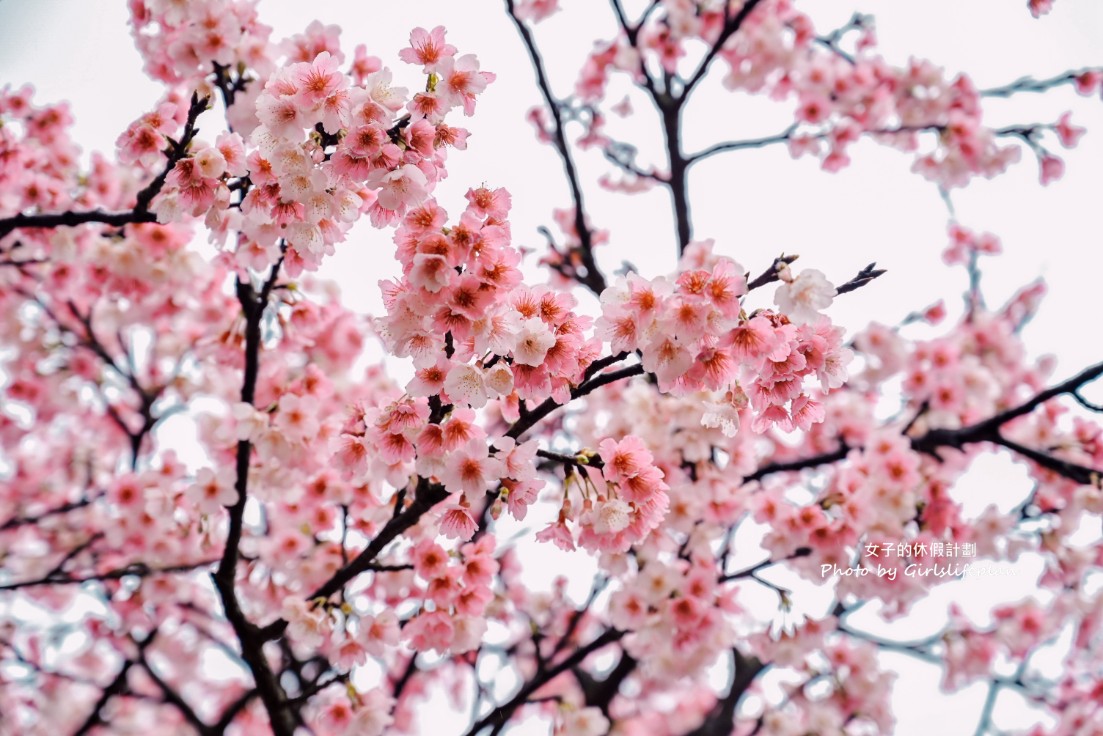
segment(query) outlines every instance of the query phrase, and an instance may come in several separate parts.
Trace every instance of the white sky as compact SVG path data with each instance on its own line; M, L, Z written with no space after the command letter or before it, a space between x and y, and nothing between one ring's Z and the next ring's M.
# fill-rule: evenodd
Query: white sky
M866 141L851 149L852 165L840 174L823 174L813 160L792 161L784 147L728 153L699 166L691 182L696 238L715 237L718 249L757 274L781 251L801 253L800 265L818 268L839 284L871 260L890 271L874 284L841 299L829 310L833 319L856 330L872 318L889 324L941 297L956 312L965 283L964 273L941 265L947 213L934 185L910 173L911 157ZM1046 189L1039 188L1032 154L995 181L979 180L953 196L960 222L973 230L991 230L1002 238L1006 255L986 263L984 282L989 302L996 305L1035 276L1044 274L1052 291L1024 335L1034 354L1053 353L1058 357L1057 380L1099 360L1099 275L1103 261L1098 215L1103 185L1103 103L1063 90L986 103L993 125L1053 121L1067 109L1089 132L1077 150L1066 153L1067 177ZM539 145L523 114L540 101L529 66L500 0L412 0L405 2L316 0L310 3L261 0L261 15L279 37L301 30L312 18L342 25L345 51L362 42L396 71L397 82L418 86L417 70L396 61L411 27L445 25L461 53L473 52L498 78L478 103L468 152L455 152L436 198L454 214L462 210L462 192L481 183L508 187L514 196L513 227L518 244L540 247L537 225L552 225L550 210L570 204L559 161L550 147ZM804 3L823 31L843 23L855 9L876 14L881 51L894 63L915 56L970 74L980 88L1007 83L1027 73L1044 78L1070 68L1103 63L1103 4L1095 0L1058 0L1052 15L1034 21L1022 0L821 1ZM160 87L145 78L127 32L125 3L120 0L0 0L0 84L33 82L38 102L69 100L77 121L76 138L88 150L112 151L116 136L160 97ZM598 255L608 274L629 258L646 276L671 270L676 250L665 190L634 196L605 193L592 182L610 168L596 151L580 157L592 222L612 231L612 242ZM897 692L898 734L971 734L983 692L977 685L952 697L937 693L938 671L894 654L884 664L899 667L902 685ZM692 151L723 140L760 137L781 132L792 119L790 106L723 92L714 77L704 84L687 115L686 148ZM593 38L612 36L614 25L607 4L596 0L562 0L566 10L536 29L557 94L566 96ZM389 234L358 227L320 274L338 281L348 304L361 312L380 310L376 280L397 273ZM915 622L936 614L967 585L981 602L1017 597L1032 578L980 579L948 586L901 628L883 630L896 636L926 635ZM641 148L643 161L659 162L657 121L642 97L632 98L639 115L627 123L610 120L610 133ZM969 482L993 497L1022 486L1023 471L993 459Z

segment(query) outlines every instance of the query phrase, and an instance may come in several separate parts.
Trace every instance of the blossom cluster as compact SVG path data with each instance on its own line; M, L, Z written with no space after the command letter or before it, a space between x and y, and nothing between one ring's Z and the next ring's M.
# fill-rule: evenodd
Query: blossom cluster
M424 91L413 94L393 84L393 73L360 45L345 72L336 27L316 26L280 45L267 42L267 30L254 27L255 17L239 17L248 4L212 2L189 4L134 4L139 39L154 39L159 50L146 55L166 79L192 79L217 74L208 96L221 91L233 128L209 146L198 142L173 168L153 208L161 222L174 222L184 215L203 216L213 239L224 246L229 232L237 234L233 249L240 268L265 269L283 256L290 275L316 268L364 212L376 227L396 222L410 209L423 203L444 174L447 148L466 148L467 130L446 124L446 116L456 108L473 115L477 97L495 77L481 70L474 55L460 55L444 38L444 28L415 29L400 59L420 68L426 79ZM119 141L121 160L155 160L180 109L162 106L134 124ZM239 62L249 72L226 72Z
M825 170L837 171L850 164L849 148L864 135L917 155L912 170L946 189L963 186L976 176L992 178L1020 159L1022 147L999 139L1018 132L997 129L985 123L978 90L967 75L951 76L927 60L913 59L905 66L895 66L876 54L876 34L872 18L858 15L846 26L824 36L795 2L774 2L757 7L741 23L739 33L722 46L716 56L726 64L725 86L730 90L764 94L795 102L793 125L781 136L794 157L809 155L818 159ZM705 7L689 2L666 2L630 38L625 35L598 44L580 71L575 92L591 110L580 146L599 145L614 152L613 140L601 132L611 77L618 72L638 83L645 73L690 76L699 60L693 42L716 43L732 13L721 4ZM1062 176L1063 162L1036 143L1037 129L1022 139L1038 157L1043 184ZM651 180L628 167L624 181L609 185L627 192L650 185ZM1075 83L1082 95L1100 90L1097 70L1085 70ZM548 126L538 110L530 114L542 137L548 138ZM1048 11L1052 2L1030 2L1035 17ZM630 97L608 108L619 115L630 108ZM845 39L852 39L853 51L842 49Z
M807 270L777 288L776 300L785 311L761 310L747 316L740 299L748 292L744 270L729 258L712 256L711 245L702 244L691 249L674 284L662 278L649 281L631 274L602 295L603 315L596 326L615 351L640 351L644 368L656 376L660 390L678 393L712 391L718 397L702 420L709 426L721 426L730 437L739 428L741 412L749 406L753 413L752 429L758 433L776 425L787 431L806 429L824 418L821 403L804 391L805 378L815 378L824 392L842 385L850 352L842 345L842 331L821 318L817 310L830 304L834 289L817 270Z
M1051 710L1060 736L1099 728L1100 546L1080 542L1103 513L1103 489L1081 470L1103 467L1103 430L1084 415L1095 406L1082 395L1012 410L1043 394L1055 361L1031 358L1021 331L1046 290L1036 281L994 309L979 294L978 255L999 255L999 238L952 223L943 259L971 276L961 315L938 302L893 325L875 323L849 338L827 315L836 298L855 289L783 255L758 279L708 241L687 243L675 274L650 278L629 270L605 289L592 251L609 240L578 205L553 214L565 239L540 260L554 271L550 284L527 281L509 217L515 194L486 184L468 189L457 217L439 203L450 150L466 148L468 132L449 121L472 113L494 77L447 42L444 28L416 28L398 58L414 69L414 93L362 45L346 58L337 27L317 23L279 42L248 0L130 0L133 32L150 73L170 89L117 138L117 164L98 154L82 165L65 105L36 105L28 88L0 93L0 262L0 548L0 603L17 625L0 625L0 713L21 734L72 733L102 726L119 731L273 733L281 701L308 730L328 734L418 733L420 705L439 691L489 724L534 716L565 736L676 734L758 729L777 734L891 732L890 678L879 667L876 643L847 620L861 602L878 601L884 619L901 615L945 577L894 573L939 562L919 550L962 544L990 563L1039 562L1042 596L996 606L985 623L954 610L927 654L944 660L946 690L989 678L1058 640L1068 642L1062 680L1030 697ZM979 91L922 60L898 69L876 56L867 20L824 38L789 1L762 2L715 57L728 86L795 102L795 125L782 139L837 169L863 134L911 149L932 134L915 167L947 188L1000 171L1019 153L982 122ZM603 106L612 73L665 70L670 92L686 87L693 46L717 41L739 4L667 0L652 5L632 37L598 45L577 88L583 147L607 147ZM342 307L334 286L311 276L360 221L392 231L398 275L380 283L384 312L369 318ZM1032 486L1015 509L973 512L963 496L978 457L1010 450ZM1071 148L1083 133L1067 117L1015 133L1041 157L1043 184L1060 175L1062 163L1040 146L1044 134ZM584 598L561 575L544 587L530 561L571 556L596 574ZM833 606L811 611L775 572L830 589ZM506 6L524 24L558 12L557 0L519 0ZM398 380L366 361L371 340L410 370ZM823 568L850 569L856 557L889 573L824 579ZM732 694L717 695L711 681L721 661L733 663ZM1103 75L1087 70L1068 78L1081 94L1098 92ZM895 542L894 555L861 555L874 542ZM569 291L580 282L600 298L588 302ZM532 116L552 143L550 113ZM207 125L221 102L227 126ZM218 247L192 244L199 232Z

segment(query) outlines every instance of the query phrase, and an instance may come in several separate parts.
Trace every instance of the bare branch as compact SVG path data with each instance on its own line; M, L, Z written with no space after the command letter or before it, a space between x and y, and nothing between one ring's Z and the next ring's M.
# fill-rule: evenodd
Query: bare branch
M301 720L263 652L264 639L257 626L246 617L237 595L236 578L245 509L248 501L248 486L251 444L248 440L238 442L236 461L236 482L237 500L229 509L230 525L223 554L216 572L212 576L226 615L240 643L243 658L250 668L260 697L265 706L275 736L292 736ZM258 292L251 284L239 278L236 285L237 294L245 319L245 364L241 400L249 405L254 403L260 360L262 319L283 262L282 254ZM286 242L281 249L286 251Z
M798 125L794 124L781 133L761 138L732 141L716 144L697 153L688 156L687 163L691 165L712 156L729 151L760 148L775 144L788 142L796 131Z
M1006 98L1022 92L1033 93L1041 93L1059 86L1076 83L1083 75L1091 73L1103 73L1103 67L1087 67L1076 70L1070 70L1048 78L1039 80L1029 76L1025 76L1007 85L980 90L979 94L984 97Z
M519 707L525 704L533 693L560 674L573 668L580 664L591 654L623 637L626 633L613 629L609 629L587 644L575 650L569 657L537 674L521 686L520 690L508 701L490 712L469 729L465 736L475 736L487 728L501 729L510 719Z
M852 279L836 289L837 295L851 292L867 284L887 272L883 269L876 269L876 263L871 263L865 267Z
M505 0L507 13L521 38L535 71L538 86L553 123L552 142L561 158L574 204L574 225L580 244L579 253L586 272L578 276L579 282L598 295L605 289L605 280L596 263L593 250L593 237L587 222L583 194L579 178L566 136L560 101L556 99L552 92L543 61L531 30L516 14L514 0Z

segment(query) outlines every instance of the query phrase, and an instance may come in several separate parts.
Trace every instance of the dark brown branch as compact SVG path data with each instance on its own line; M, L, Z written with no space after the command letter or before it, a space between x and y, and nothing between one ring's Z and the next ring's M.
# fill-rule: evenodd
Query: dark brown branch
M691 165L714 155L729 151L760 148L774 144L788 142L796 130L797 125L793 124L782 133L761 138L726 142L713 145L697 153L688 156L687 163Z
M256 625L248 619L241 607L235 586L240 542L243 534L244 514L248 499L248 485L251 445L248 441L240 441L237 446L236 467L236 482L237 500L229 509L230 524L223 554L213 579L227 617L240 643L243 658L251 670L258 694L264 704L275 736L293 736L301 718L288 700L286 692L268 662L263 650L265 639ZM259 292L249 283L239 279L236 286L237 294L245 319L245 361L241 400L249 405L254 403L259 370L261 343L261 324L270 294L275 285L283 260L282 256L274 265Z
M143 653L140 657L140 661L147 674L161 692L165 702L173 706L196 731L201 736L213 736L214 730L205 723L187 701L156 672Z
M710 48L696 70L690 77L683 88L681 96L682 100L686 99L697 85L706 75L712 62L727 42L742 26L745 21L761 0L746 0L737 13L728 20L715 43Z
M180 139L172 142L166 152L167 158L166 166L159 175L137 194L135 206L132 211L118 212L107 212L99 209L81 212L44 213L31 215L18 215L0 220L0 239L17 229L66 227L92 223L98 223L121 227L129 224L156 222L156 217L149 211L149 207L155 197L163 188L166 178L178 161L186 155L187 147L198 131L195 125L199 114L207 108L207 98L200 99L197 94L193 94L186 123Z
M360 554L347 565L338 570L332 577L310 595L310 599L327 598L341 590L343 586L363 572L372 569L375 559L391 541L418 522L423 514L448 497L448 493L442 485L433 483L420 477L413 502L403 511L391 519Z
M4 531L30 524L36 524L45 519L53 516L62 515L75 510L86 507L91 503L93 499L84 498L78 501L68 502L33 515L15 516L10 518L0 526L0 531Z
M559 101L552 92L543 61L531 30L516 14L514 0L505 0L506 11L517 30L525 47L535 72L538 86L553 123L552 141L561 158L574 204L574 224L579 243L579 255L585 270L585 274L575 274L579 282L598 295L606 288L605 280L596 263L593 250L594 245L592 233L587 222L583 194L580 181L565 133L565 127Z
M851 292L867 284L887 272L883 269L876 269L876 263L871 263L865 267L852 279L836 289L836 294L839 295Z
M1078 390L1075 390L1070 393L1076 401L1084 408L1092 412L1103 413L1103 405L1092 402L1085 398Z
M653 171L644 170L636 162L637 149L629 144L621 142L612 142L604 148L602 152L607 161L613 164L625 172L639 178L666 184L669 180Z
M102 692L99 698L93 706L92 710L83 722L74 732L73 736L84 736L97 726L103 723L101 711L113 697L124 693L129 689L128 680L129 670L136 664L130 660L126 660L113 680Z
M188 572L192 572L211 565L217 561L206 560L200 562L158 567L151 567L143 563L137 563L102 573L94 573L81 576L61 575L56 572L36 579L16 582L0 585L0 591L11 590L48 585L78 585L86 583L116 580L128 577L147 577L160 574L170 574Z
M402 673L396 681L391 693L393 698L398 701L415 674L420 671L417 662L419 652L414 652L410 657L405 666Z
M780 279L780 271L783 267L796 261L799 256L782 254L782 255L774 259L770 267L754 279L748 281L747 291L749 292Z
M603 467L604 464L600 457L583 458L578 455L568 455L551 451L543 450L537 450L536 455L548 461L549 464L556 463L569 467L576 467L589 466L599 468Z
M104 688L89 714L79 727L74 731L73 736L84 736L92 731L96 727L104 722L102 716L102 710L112 698L127 693L129 689L128 677L130 669L137 663L135 659L126 659L111 682ZM153 641L156 635L156 630L144 640L137 643L139 657L143 656L144 651Z
M655 103L661 115L663 125L664 143L667 154L669 177L666 183L670 191L677 237L679 255L683 253L692 239L692 222L689 199L688 186L689 162L681 147L682 129L681 118L685 97L677 98L665 94L655 97Z
M245 709L253 698L257 696L257 689L249 689L244 692L224 710L217 723L211 727L211 733L219 736L225 732L233 722Z
M729 736L733 731L736 711L743 695L767 665L753 656L745 656L737 649L733 649L733 669L732 682L726 695L719 700L699 727L689 732L686 736Z
M933 429L921 436L912 439L912 448L931 455L940 447L960 448L967 444L982 442L994 442L1029 456L1032 460L1083 484L1097 483L1100 472L1063 461L1021 446L1001 436L999 431L1002 426L1013 420L1026 415L1047 401L1065 394L1073 394L1083 386L1103 375L1103 363L1098 363L1082 371L1068 380L1040 392L1025 402L972 425L956 429Z
M936 428L910 440L912 449L939 458L937 451L941 448L963 449L966 445L987 442L1002 446L1064 477L1081 484L1099 486L1103 477L1103 470L1086 467L1022 445L1003 436L1000 431L1005 424L1030 413L1045 402L1065 394L1075 397L1080 388L1103 375L1103 362L1082 371L1068 380L1040 392L1025 402L972 425L956 429ZM797 471L844 460L850 448L844 444L834 451L793 461L765 465L746 477L745 481L753 481L778 472Z
M160 174L136 195L135 213L148 213L152 201L160 192L168 176L178 161L182 160L186 155L188 147L198 132L196 124L199 115L208 108L209 98L199 98L198 93L193 93L190 103L186 121L180 138L176 141L171 141L170 148L168 152L166 165Z
M602 679L595 678L580 667L575 667L572 672L578 681L587 706L599 708L608 718L611 704L618 694L623 683L639 665L639 661L624 651L614 668Z
M0 238L17 229L39 229L61 227L71 227L91 223L98 223L120 227L130 224L146 222L156 222L156 217L152 213L135 211L112 212L97 209L89 211L79 212L70 211L58 213L47 213L28 215L18 215L0 220Z
M571 400L575 399L588 394L597 388L622 379L642 375L644 371L641 363L607 373L603 373L585 381L571 391ZM548 398L534 409L527 413L506 432L506 436L517 439L540 421L562 405L558 403L552 398Z
M770 463L762 466L744 478L745 482L757 481L769 475L784 472L792 472L816 467L837 462L845 459L851 448L844 443L835 451L787 462Z
M575 650L571 655L528 680L510 700L493 710L469 729L465 736L474 736L488 728L501 729L512 717L515 712L529 700L530 696L557 676L578 666L591 654L602 648L619 640L626 633L613 629L607 630L587 644Z
M758 580L757 573L762 570L785 561L806 557L812 554L812 549L808 547L800 547L791 554L783 558L776 559L769 558L747 568L731 573L724 575L719 578L719 582L728 582L733 580L750 578Z

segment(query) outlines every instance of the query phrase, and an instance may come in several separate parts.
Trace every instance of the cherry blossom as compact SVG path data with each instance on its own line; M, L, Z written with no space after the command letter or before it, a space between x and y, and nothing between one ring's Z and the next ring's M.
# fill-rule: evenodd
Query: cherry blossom
M1005 127L988 99L1069 86L1085 97L1099 94L1103 71L1091 67L985 89L929 60L880 53L873 18L859 14L835 30L818 27L805 3L771 0L725 3L672 0L613 10L573 81L548 72L542 27L600 11L543 0L507 0L504 12L536 74L531 121L568 179L540 241L510 220L548 197L481 180L479 157L509 155L458 124L461 114L487 126L496 75L442 26L413 27L394 61L344 43L341 27L317 21L281 39L250 0L130 0L131 32L148 75L164 86L116 137L114 152L81 154L67 104L44 102L28 87L0 89L0 478L0 712L12 733L409 734L437 729L430 711L446 699L464 736L521 726L559 734L892 733L894 664L882 650L940 665L947 693L981 682L992 693L978 719L982 732L1013 690L1039 715L1031 733L1069 736L1103 729L1099 681L1103 438L1094 391L1103 363L1070 374L1054 357L1038 357L1024 326L1045 305L1045 283L1031 280L1000 303L981 276L1002 254L1001 234L955 214L950 191L1007 171L1026 151L1036 157L1043 186L1078 167L1079 111ZM777 144L833 173L864 154L862 139L898 149L951 203L946 239L929 245L967 290L961 307L942 282L906 316L843 329L841 299L873 315L896 275L893 250L855 273L845 257L767 253L734 230L695 236L691 211L698 162ZM675 230L638 246L669 249L668 272L612 271L623 238L587 200L593 171L617 195L668 189ZM760 95L777 105L788 126L772 136L687 147L683 128L700 89ZM975 612L937 601L984 569L1032 571L1028 596ZM370 249L382 308L370 316L348 308L327 276L343 249ZM982 511L968 494L990 461L1013 464L1025 485ZM891 627L923 601L940 630L919 641L873 635L872 619ZM639 160L618 121L661 142L657 163ZM1036 17L1053 3L1029 2Z

